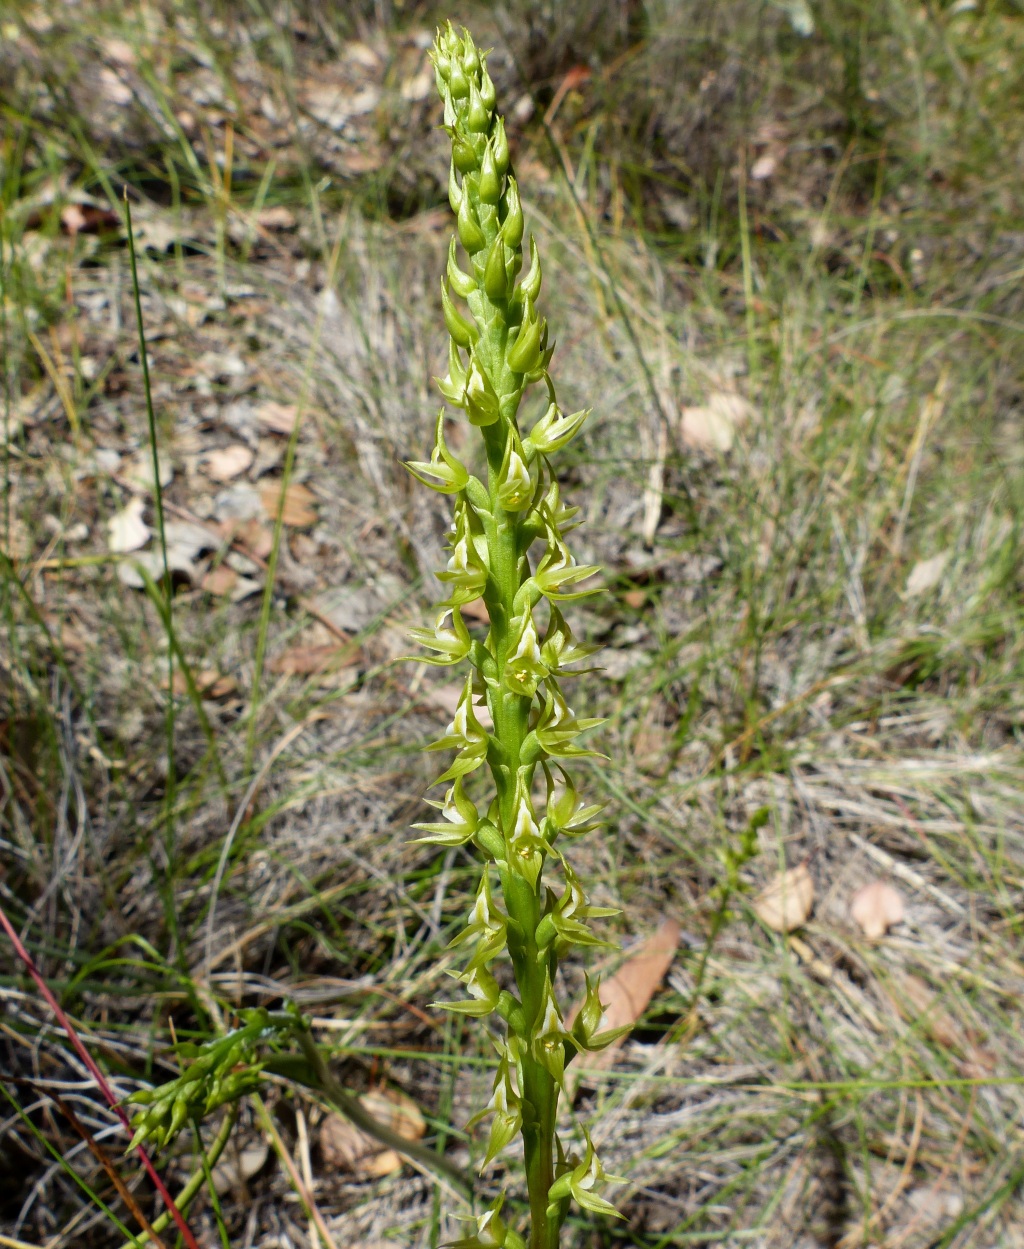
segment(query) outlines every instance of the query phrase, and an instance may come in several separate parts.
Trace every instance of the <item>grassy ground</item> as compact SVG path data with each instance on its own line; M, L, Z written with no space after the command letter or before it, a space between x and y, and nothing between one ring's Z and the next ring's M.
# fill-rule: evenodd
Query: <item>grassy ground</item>
M493 54L529 214L546 256L545 289L563 403L596 409L562 488L584 511L580 556L604 564L608 591L574 618L604 648L605 672L580 679L577 707L610 717L589 786L609 805L608 825L577 856L600 901L622 905L625 946L674 915L684 932L676 962L617 1064L580 1085L627 1222L571 1227L571 1245L992 1249L1024 1240L1021 907L1024 866L1024 390L1024 215L1019 184L1024 23L1017 3L759 3L545 6L518 0L504 11L456 6ZM444 339L436 292L449 232L444 145L423 53L438 13L415 5L273 6L162 1L133 6L7 6L1 23L3 500L0 512L0 901L122 1094L173 1071L172 1037L210 1035L236 1007L297 1001L350 1089L404 1090L427 1116L429 1139L466 1165L483 1151L461 1128L488 1084L486 1039L424 1009L445 984L443 947L468 905L469 860L408 846L431 772L417 749L451 714L451 684L394 661L436 597L446 517L398 464L427 450ZM136 1226L58 1100L119 1160L120 1130L6 944L1 948L0 1244L119 1246L125 1239L83 1186ZM324 1107L282 1087L266 1098L279 1137L337 1246L436 1245L456 1233L458 1201L409 1168L382 1179L340 1165L321 1132ZM205 1244L279 1246L315 1243L291 1174L246 1103L218 1202L202 1196L190 1219ZM806 863L815 886L814 916L787 938L758 921L750 898L783 867ZM899 888L907 915L884 938L868 940L849 916L853 892L878 877ZM131 200L162 490L157 493L121 195ZM770 812L737 893L723 896L724 858L759 808ZM199 1163L192 1140L159 1158L175 1192ZM160 506L176 587L169 620L157 584ZM133 1164L118 1163L146 1213L158 1210ZM283 478L290 486L282 526L272 520Z

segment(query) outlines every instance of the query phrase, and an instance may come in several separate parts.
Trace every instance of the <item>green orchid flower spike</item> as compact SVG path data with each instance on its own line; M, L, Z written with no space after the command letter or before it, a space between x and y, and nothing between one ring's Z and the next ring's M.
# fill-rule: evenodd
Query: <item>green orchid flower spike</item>
M447 785L445 800L432 802L444 820L420 824L424 843L475 847L484 859L481 881L465 929L451 945L469 954L458 976L467 994L463 1000L436 1004L469 1017L497 1017L499 1059L492 1098L474 1121L492 1119L485 1167L522 1132L531 1215L528 1240L502 1220L500 1198L459 1245L555 1249L572 1200L584 1210L615 1213L599 1192L604 1174L588 1134L584 1161L570 1162L555 1129L565 1067L579 1053L603 1048L616 1034L598 1031L602 1011L597 983L588 980L587 1004L571 1027L556 996L557 966L573 949L605 945L588 922L616 912L592 906L556 843L593 830L600 807L584 805L565 763L592 754L579 739L600 720L576 717L561 687L594 648L576 641L559 605L595 592L586 585L598 568L577 563L566 544L579 509L564 505L549 460L579 433L588 412L562 413L549 372L553 348L539 302L542 273L536 242L529 238L529 270L521 277L525 217L493 82L470 35L449 25L437 35L431 54L452 150L448 197L457 222L440 291L442 313L450 336L447 375L437 383L444 399L478 429L487 470L483 481L453 454L444 438L445 409L437 416L431 457L407 465L419 482L454 499L449 561L437 575L450 591L433 628L415 630L414 639L432 652L423 662L469 668L450 729L430 749L455 751L454 760L436 783ZM482 598L491 624L483 642L471 636L461 609ZM525 393L534 385L542 387L538 417L526 432L517 419ZM488 773L494 798L482 803L467 796ZM495 964L510 960L516 991L501 986L513 983Z

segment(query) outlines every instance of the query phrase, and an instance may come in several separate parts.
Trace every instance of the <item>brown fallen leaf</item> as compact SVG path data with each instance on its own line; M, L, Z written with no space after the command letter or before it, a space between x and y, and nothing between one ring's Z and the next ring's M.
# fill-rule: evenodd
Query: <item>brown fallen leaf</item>
M813 881L805 863L777 875L774 880L759 893L752 904L755 913L771 930L782 933L788 933L802 926L809 917L813 909L814 893Z
M922 978L912 973L899 977L898 983L899 992L893 995L893 1000L901 1016L906 1020L921 1028L945 1049L957 1051L964 1047L965 1038L963 1029L942 1006L930 987Z
M320 1146L325 1164L338 1170L350 1171L368 1177L378 1178L392 1173L401 1167L402 1159L396 1151L387 1149L341 1114L331 1113L323 1121L320 1128ZM417 1141L425 1135L426 1123L416 1103L397 1090L367 1092L358 1100L375 1119L409 1141Z
M640 771L656 777L662 777L667 774L672 760L673 734L678 718L666 700L659 694L653 698L636 732L633 743L633 757Z
M675 919L666 919L649 938L636 948L614 974L600 985L600 997L604 1010L599 1031L634 1025L638 1021L662 983L678 948L681 930ZM591 1069L604 1069L612 1064L615 1052L626 1042L624 1035L611 1042L604 1050L586 1055L586 1066ZM583 1004L581 1000L568 1014L566 1022L569 1029Z
M284 404L274 401L265 401L258 409L256 415L260 426L272 433L287 435L291 433L294 427L299 412L296 404Z
M483 599L475 599L461 606L461 613L463 618L472 619L484 624L490 624L489 612Z
M222 1196L231 1191L243 1188L246 1182L258 1173L264 1165L269 1155L269 1145L261 1137L251 1141L240 1149L229 1150L213 1168L211 1175L215 1189Z
M202 698L208 700L218 700L236 692L238 688L237 680L232 676L223 674L214 669L199 669L192 672L194 683ZM179 668L175 668L173 679L173 691L176 696L183 697L188 694L188 683L184 673ZM161 688L167 689L167 679L165 675L160 682Z
M901 894L890 884L880 880L874 880L864 885L854 894L850 907L850 915L869 939L876 939L884 935L891 927L904 919L905 911Z
M315 524L318 515L313 509L315 497L308 487L300 483L292 483L284 493L283 524L294 527L305 527ZM279 481L273 480L261 484L259 490L260 497L264 508L271 520L276 519L281 497L281 485Z
M720 391L711 394L704 405L683 407L680 418L680 434L684 445L703 450L725 452L732 448L736 432L754 413L754 409L746 399L734 392Z
M254 452L241 442L211 451L206 455L204 464L207 475L217 482L229 482L250 468L254 460Z
M239 575L226 564L221 564L207 572L202 581L202 588L209 593L225 597L230 596L238 583Z
M113 515L107 522L109 549L115 553L128 553L138 550L148 542L151 532L143 517L145 502L141 496L133 496L123 509Z
M295 676L308 676L328 672L351 666L358 661L360 651L358 645L331 643L323 645L296 646L284 651L270 662L270 670L277 674Z
M263 228L273 230L293 230L297 224L295 216L288 208L282 205L262 208L257 215L257 222Z

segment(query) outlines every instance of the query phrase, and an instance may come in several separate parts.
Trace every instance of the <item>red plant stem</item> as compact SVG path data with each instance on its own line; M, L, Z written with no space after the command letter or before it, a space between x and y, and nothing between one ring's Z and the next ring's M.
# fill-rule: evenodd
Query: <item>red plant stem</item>
M15 931L1 905L0 907L0 923L10 939L17 955L24 965L79 1056L89 1071L109 1105L121 1121L129 1136L133 1135L129 1118L99 1067L87 1050ZM140 1146L136 1152L173 1219L188 1249L199 1249L195 1238L145 1150Z

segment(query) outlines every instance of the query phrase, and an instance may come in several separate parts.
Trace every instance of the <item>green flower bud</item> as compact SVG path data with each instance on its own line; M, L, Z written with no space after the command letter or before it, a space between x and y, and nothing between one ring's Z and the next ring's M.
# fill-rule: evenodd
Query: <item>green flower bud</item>
M508 289L508 281L506 263L506 248L499 233L495 239L488 256L484 274L484 289L489 299L496 301L505 299Z
M502 233L506 243L513 250L517 249L521 244L524 232L524 222L521 201L519 194L517 181L513 176L509 175L505 196L505 213L502 229Z
M499 117L496 120L491 140L496 170L500 178L504 177L508 170L510 161L510 153L503 118Z
M496 103L496 92L494 84L485 67L481 64L481 72L480 95L484 106L490 114L494 110Z
M492 140L485 148L481 163L478 185L478 190L481 201L487 204L498 204L502 191L502 177L497 168L494 155Z
M452 96L455 100L464 99L470 92L470 81L457 55L451 62L449 74L447 80Z
M463 318L454 305L448 292L446 282L442 279L441 289L442 309L445 322L452 340L460 347L469 348L475 342L479 335L475 325Z
M531 304L535 304L540 291L542 279L542 272L539 254L534 237L531 235L529 242L529 248L531 260L531 267L520 283L517 292L517 297L521 297L523 302L529 301ZM453 212L458 210L453 207Z
M476 149L470 139L459 130L456 125L451 128L452 142L452 161L459 173L464 174L475 171L478 166L478 158Z
M464 192L457 217L457 229L460 241L468 254L473 255L485 246L486 238L475 217L469 195Z
M459 296L464 299L477 290L477 284L475 278L461 270L458 265L456 255L456 242L454 234L450 240L449 252L446 272L451 289Z
M481 822L474 837L474 841L480 850L491 859L500 863L505 861L506 851L504 840L494 824L486 820Z
M508 351L506 358L509 367L514 371L520 373L528 373L536 367L540 359L540 345L543 323L535 314L531 303L527 302L524 309L524 317L513 345Z
M457 214L460 210L464 192L457 179L454 161L451 161L449 169L448 192L449 203L453 213Z
M486 133L490 125L490 115L481 98L480 92L475 82L471 80L469 91L469 105L466 116L467 123L471 131L475 133Z
M466 73L472 79L477 74L481 67L479 54L471 34L468 30L463 30L461 60Z

